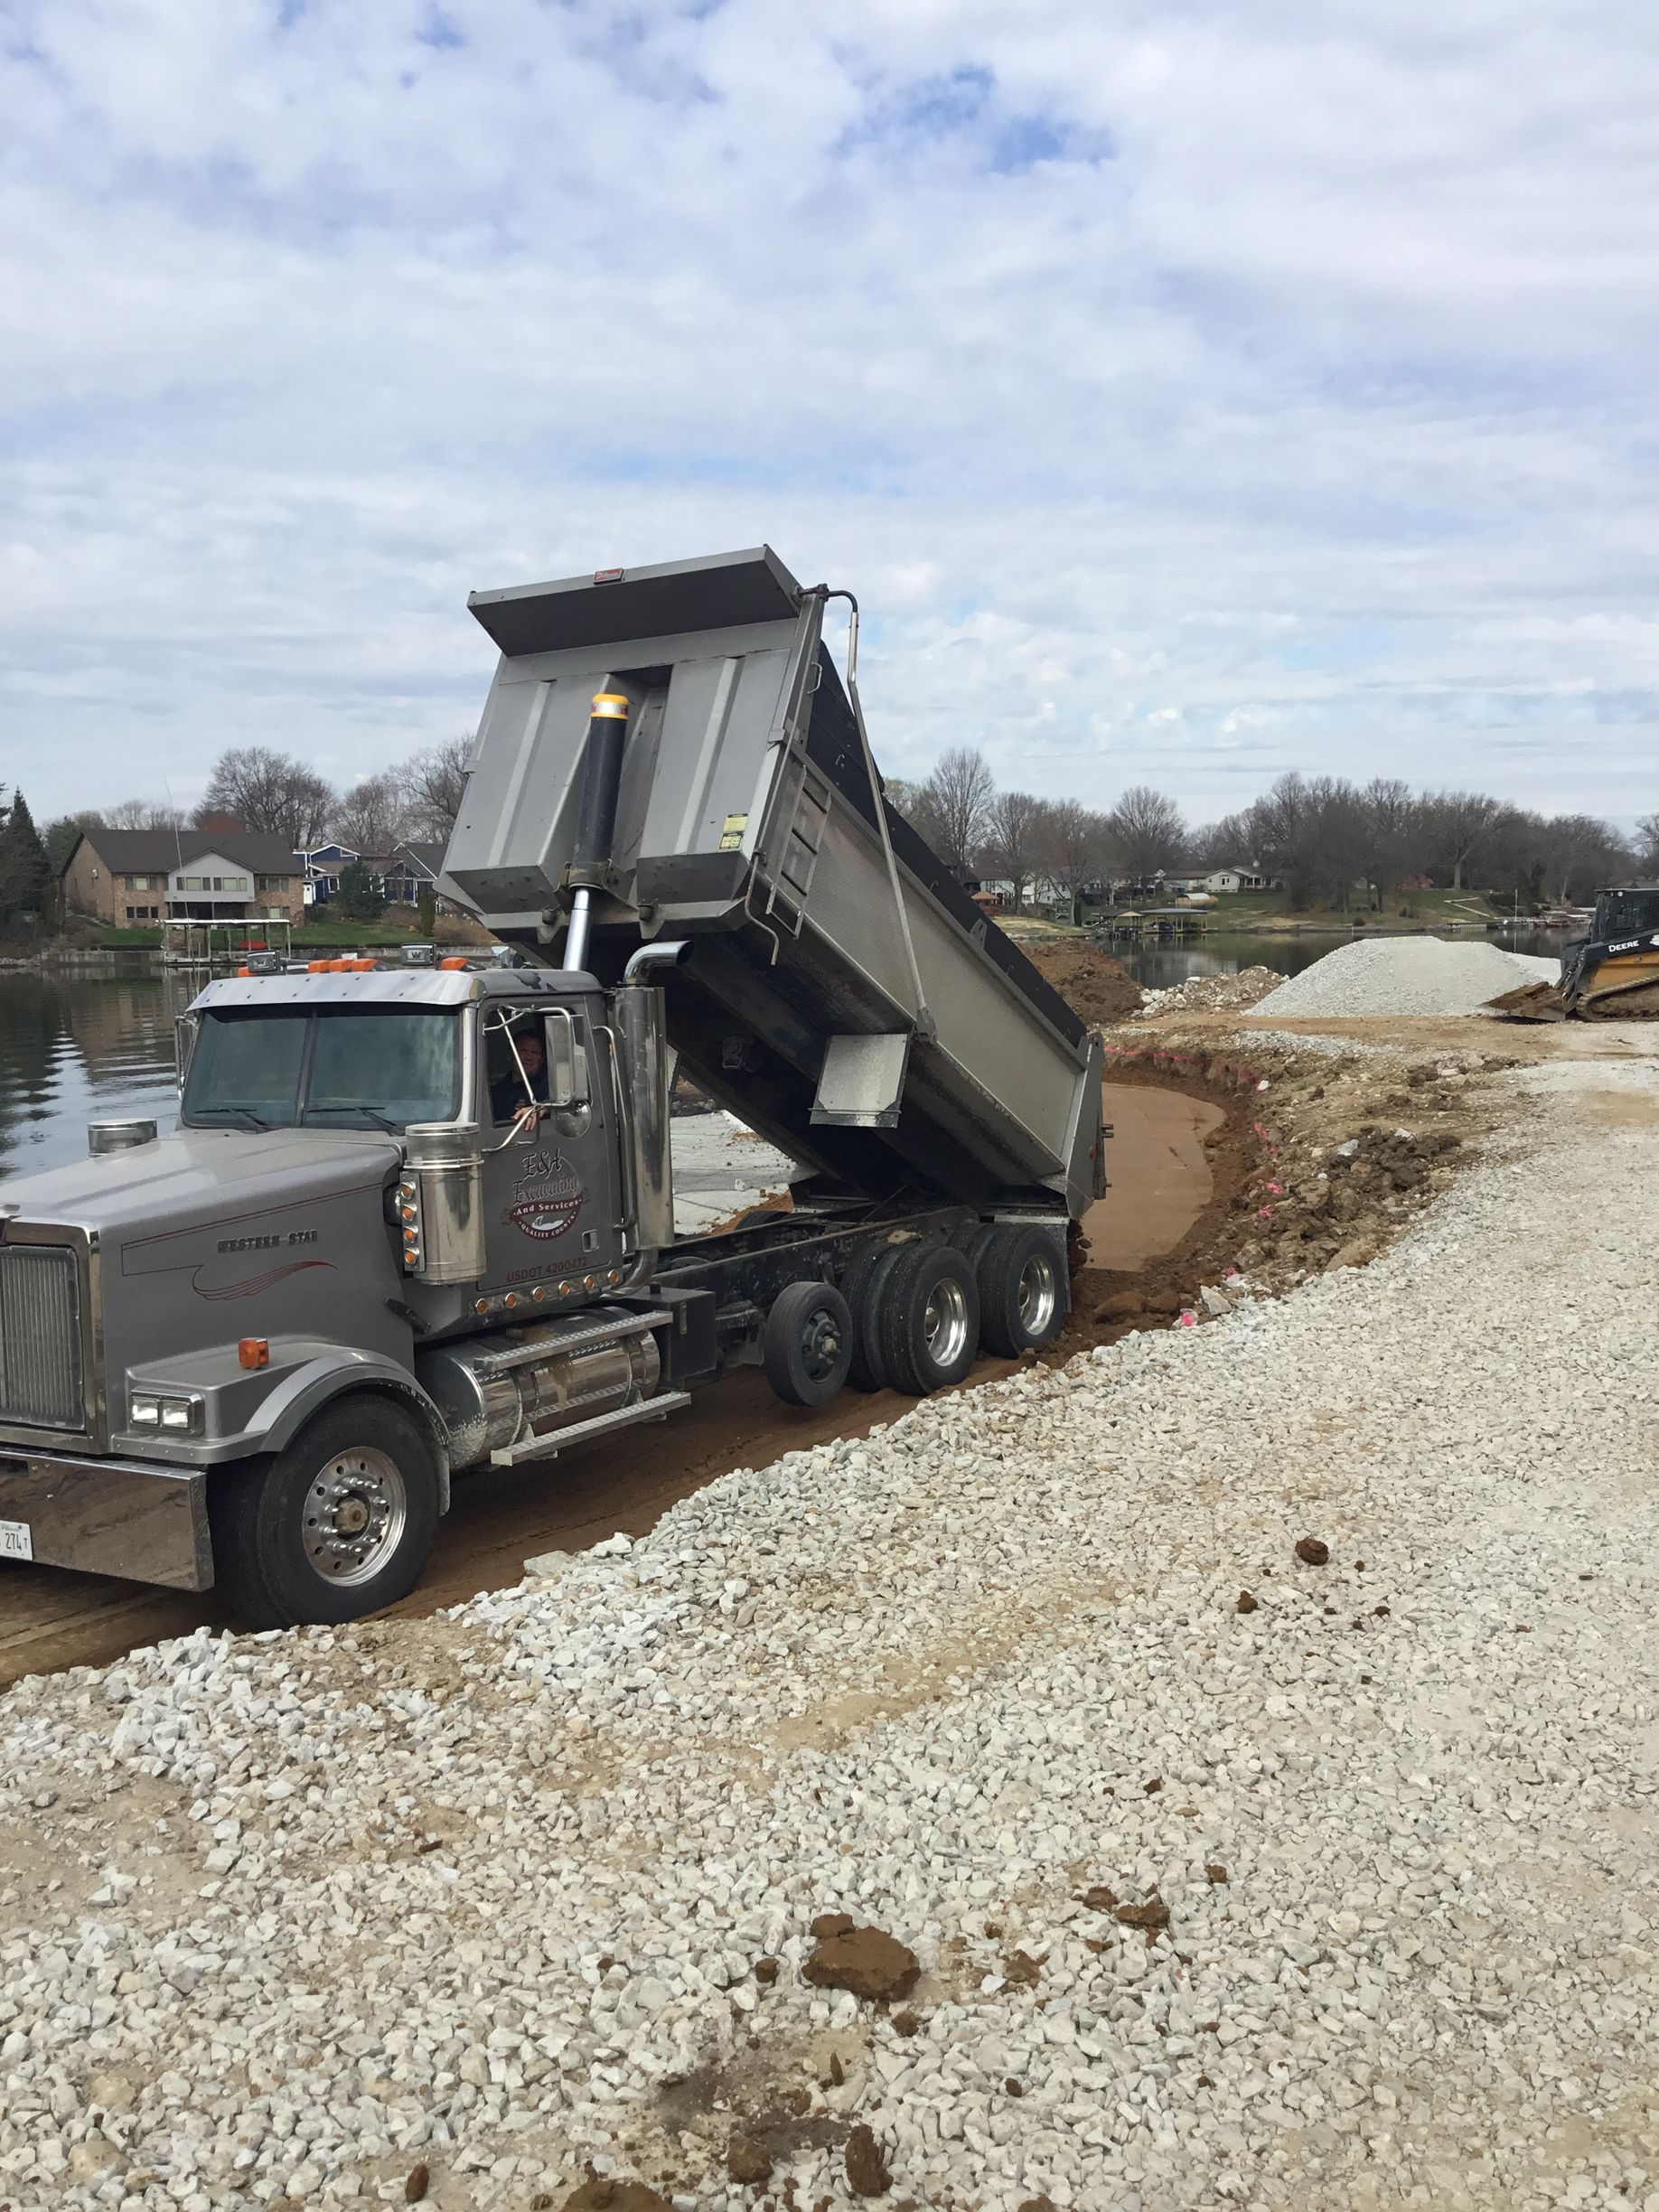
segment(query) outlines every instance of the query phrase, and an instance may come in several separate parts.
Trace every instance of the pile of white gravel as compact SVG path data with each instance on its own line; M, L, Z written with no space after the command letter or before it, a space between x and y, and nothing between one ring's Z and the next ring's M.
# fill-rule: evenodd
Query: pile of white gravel
M686 2212L758 2202L725 2172L734 2127L773 2151L772 2201L850 2206L839 2141L858 2120L886 2150L895 2205L1151 2212L1214 2207L1654 2207L1659 2201L1659 1646L1658 1392L1648 1341L1628 1321L1659 1300L1659 1100L1651 1085L1584 1139L1585 1091L1637 1077L1582 1063L1524 1104L1529 1154L1474 1169L1371 1269L926 1404L889 1429L734 1474L674 1508L646 1541L614 1540L543 1579L426 1621L238 1640L204 1632L110 1668L22 1684L0 1704L0 2193L15 2212L181 2212L398 2201L417 2162L439 2212L522 2212L596 2169L650 2180ZM892 1933L921 1959L912 2020L802 1980L811 1917L835 1908ZM1083 1891L1168 1906L1151 1941Z
M1148 989L1143 994L1141 1018L1174 1011L1242 1010L1252 1008L1284 980L1281 972L1259 964L1232 973L1194 976L1180 984L1161 989Z
M1558 961L1513 953L1486 940L1457 942L1431 937L1379 936L1355 939L1281 983L1255 1006L1259 1015L1348 1017L1401 1016L1459 1016L1481 1012L1494 998L1524 984L1557 979Z

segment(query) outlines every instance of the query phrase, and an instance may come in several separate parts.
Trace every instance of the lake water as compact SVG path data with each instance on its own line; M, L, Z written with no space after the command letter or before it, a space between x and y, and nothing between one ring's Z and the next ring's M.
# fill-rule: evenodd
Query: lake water
M1212 932L1202 942L1186 945L1166 942L1140 945L1130 942L1101 942L1145 989L1167 989L1197 976L1236 973L1253 965L1266 967L1291 976L1351 940L1347 934L1291 936ZM1525 928L1494 933L1490 940L1506 950L1549 958L1559 957L1565 935ZM1476 941L1483 933L1457 933L1461 941Z
M159 971L144 954L136 954L122 972L63 974L0 971L0 1181L73 1161L86 1154L86 1123L92 1119L148 1114L166 1129L175 1114L173 1017L187 1006L198 985L182 971ZM1295 974L1345 939L1223 934L1215 933L1198 944L1112 948L1139 982L1163 989L1194 976L1233 972L1257 964ZM1556 955L1562 939L1524 930L1505 934L1498 941L1520 951Z

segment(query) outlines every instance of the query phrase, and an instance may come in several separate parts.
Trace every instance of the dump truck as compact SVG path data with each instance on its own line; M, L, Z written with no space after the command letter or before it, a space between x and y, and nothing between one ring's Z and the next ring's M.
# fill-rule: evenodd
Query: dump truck
M1559 980L1522 986L1491 1001L1492 1009L1513 1019L1536 1021L1651 1018L1659 1017L1659 884L1599 890L1587 933L1562 947Z
M0 1186L0 1555L223 1594L246 1626L343 1621L387 1605L417 1581L457 1476L547 1461L579 1444L625 1453L632 1427L667 1418L735 1364L760 1364L785 1401L820 1405L845 1385L923 1394L961 1381L982 1347L1009 1357L1052 1342L1068 1312L1068 1231L1105 1186L1101 1045L885 799L857 691L857 602L796 580L766 548L474 595L468 604L500 651L443 879L495 934L490 960L274 961L207 982L179 1023L179 1125L95 1124L83 1163ZM717 1235L676 1237L669 1100L675 1066L801 1165L791 1206ZM847 606L845 675L825 646L826 610Z

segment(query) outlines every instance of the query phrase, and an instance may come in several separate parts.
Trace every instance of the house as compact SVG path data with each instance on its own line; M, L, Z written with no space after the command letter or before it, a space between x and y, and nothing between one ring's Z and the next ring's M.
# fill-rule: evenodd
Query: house
M274 836L193 830L119 830L98 828L82 832L60 871L66 907L119 927L157 926L166 919L241 920L304 919L303 878L286 839Z
M340 875L344 867L362 858L357 851L335 841L319 847L293 853L292 863L302 878L304 904L308 906L327 904L338 892Z
M445 848L440 841L403 840L389 853L367 853L334 842L295 855L295 863L303 875L306 904L327 904L338 893L342 871L353 862L361 862L389 904L416 905L424 888L436 893ZM439 911L453 911L449 902L438 898Z
M1223 894L1234 894L1264 890L1269 886L1266 876L1252 867L1233 866L1215 870L1203 879L1203 887L1211 893Z
M389 901L416 906L423 892L431 891L440 911L451 911L450 904L438 894L438 881L442 874L445 846L438 840L401 840L383 866L384 894Z

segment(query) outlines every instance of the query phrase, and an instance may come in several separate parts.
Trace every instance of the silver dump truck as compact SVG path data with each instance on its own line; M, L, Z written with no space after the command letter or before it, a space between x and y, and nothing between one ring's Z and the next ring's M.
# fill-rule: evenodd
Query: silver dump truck
M0 1554L197 1589L217 1585L249 1626L350 1619L401 1597L417 1581L456 1473L535 1461L670 1414L734 1362L759 1362L784 1400L820 1404L845 1384L923 1393L961 1379L981 1345L1008 1356L1052 1339L1066 1317L1068 1227L1104 1188L1100 1045L883 798L856 689L857 607L850 605L845 682L820 634L831 591L801 586L768 549L474 595L470 607L501 651L446 865L446 889L482 916L513 964L322 965L210 981L181 1020L179 1128L95 1124L83 1164L0 1185ZM692 1081L801 1164L792 1207L714 1237L675 1238L669 1101L675 1060Z

